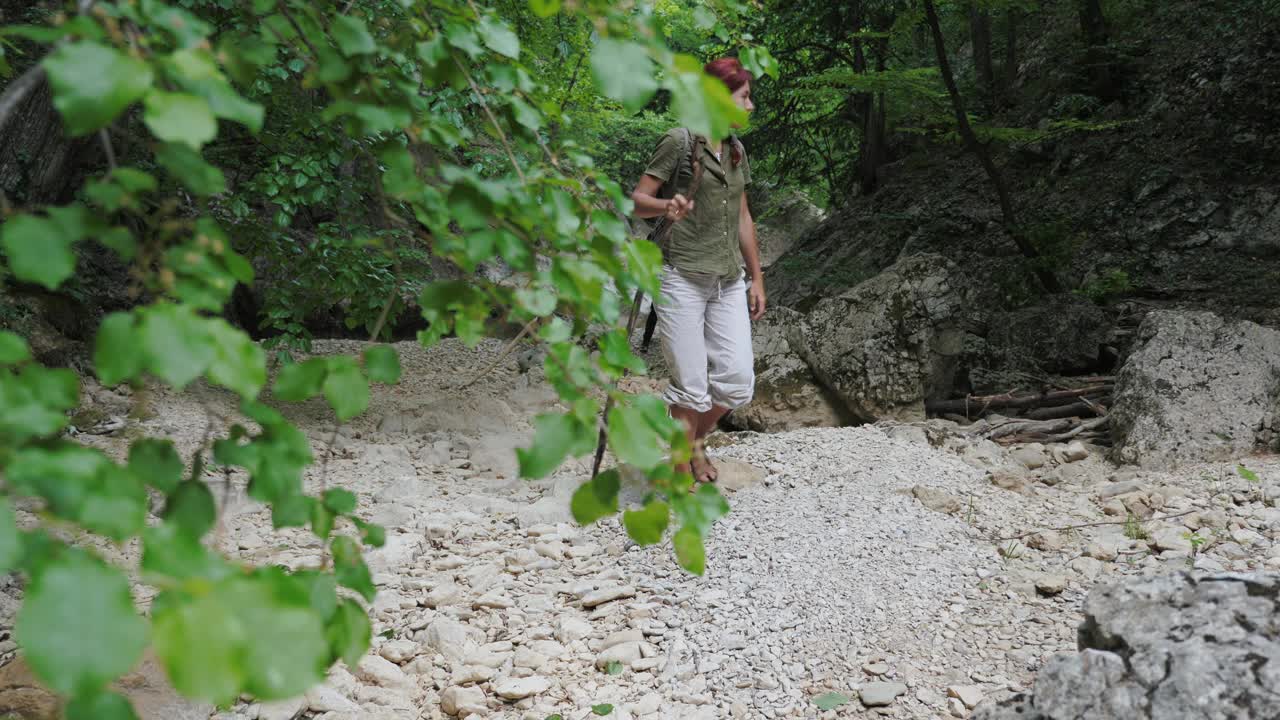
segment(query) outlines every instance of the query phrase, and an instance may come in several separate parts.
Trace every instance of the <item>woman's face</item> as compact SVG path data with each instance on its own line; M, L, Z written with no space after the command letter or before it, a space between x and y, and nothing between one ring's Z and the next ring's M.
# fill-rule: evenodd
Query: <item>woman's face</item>
M737 105L748 113L752 112L755 107L751 99L751 83L747 82L731 94L732 98ZM736 122L734 128L741 127Z

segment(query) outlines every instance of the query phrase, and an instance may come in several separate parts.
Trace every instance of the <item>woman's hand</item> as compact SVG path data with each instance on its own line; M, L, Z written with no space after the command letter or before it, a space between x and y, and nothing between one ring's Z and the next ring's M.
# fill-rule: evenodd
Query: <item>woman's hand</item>
M748 290L748 304L750 315L750 319L754 321L758 320L764 316L766 308L766 296L762 279L752 282Z
M693 209L694 205L693 201L686 198L682 194L677 194L667 202L665 213L665 217L674 223L681 220L689 214Z

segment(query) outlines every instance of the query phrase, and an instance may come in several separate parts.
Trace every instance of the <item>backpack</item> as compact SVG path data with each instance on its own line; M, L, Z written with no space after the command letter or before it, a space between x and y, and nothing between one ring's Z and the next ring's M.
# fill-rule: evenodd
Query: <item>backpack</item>
M690 130L681 127L681 155L692 169L689 186L685 190L685 196L691 199L700 182L703 168L698 155L698 150L706 141L699 137L696 141ZM673 224L662 215L652 218L635 218L637 234L645 237L659 246L665 256ZM672 199L678 192L676 187L684 165L678 165L672 177L661 185L656 196L661 199Z

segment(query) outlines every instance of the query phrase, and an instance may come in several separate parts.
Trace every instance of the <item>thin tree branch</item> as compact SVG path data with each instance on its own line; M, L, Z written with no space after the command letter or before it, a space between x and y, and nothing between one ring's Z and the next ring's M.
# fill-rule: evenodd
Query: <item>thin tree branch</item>
M1044 528L1030 531L1014 536L992 538L992 542L1000 542L1012 540L1018 540L1042 532L1062 532L1091 527L1128 524L1130 519L1116 521L1104 521L1053 528ZM1201 510L1195 509L1171 515L1167 515L1158 519L1165 520L1182 517Z
M478 373L472 378L457 388L459 390L466 390L493 371L517 345L521 340L531 332L533 328L538 322L539 318L535 318L525 324L517 335L505 345L496 358L487 366Z
M573 91L577 82L581 68L588 52L583 51L580 55L569 84L566 89L564 98L561 103L559 112L563 113L571 100Z
M1009 190L986 145L979 141L969 121L947 54L945 42L934 0L923 0L928 24L933 37L937 60L941 74L951 100L958 129L967 147L979 161L996 190L1005 226L1023 256L1033 261L1039 258L1039 253L1023 234L1020 227ZM1052 293L1062 292L1061 284L1052 272L1042 267L1035 267L1033 271L1045 289Z
M117 166L116 154L113 147L109 134L106 128L102 128L98 132L108 163L108 167L112 171L116 170Z
M311 52L314 60L319 63L320 55L300 27L293 16L288 10L284 1L277 2L277 7L285 17L296 32L298 36Z
M456 54L451 52L450 55L463 74L473 92L476 96L482 109L490 121L514 169L522 184L528 183L516 158L506 135L470 73L462 62L457 58Z

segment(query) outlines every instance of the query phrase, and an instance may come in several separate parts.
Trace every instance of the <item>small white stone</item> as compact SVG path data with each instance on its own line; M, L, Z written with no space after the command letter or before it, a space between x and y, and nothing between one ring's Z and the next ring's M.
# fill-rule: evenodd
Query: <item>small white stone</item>
M631 586L617 586L603 588L589 593L582 598L582 603L585 608L592 608L613 601L626 598L634 597L635 593L635 589Z
M503 698L509 700L518 700L545 692L551 687L551 681L539 676L520 678L508 678L494 683L493 692Z
M636 715L647 715L658 711L662 703L662 696L656 692L651 692L642 697L631 709L632 713Z
M306 692L305 699L309 710L319 713L331 712L338 713L354 713L360 710L360 706L346 697L333 688L324 685L320 685L312 688Z
M607 648L597 656L596 665L599 669L604 669L614 661L628 667L642 657L641 642L627 642Z
M613 633L606 637L601 644L599 649L602 651L623 643L630 642L644 642L644 635L639 629L628 629Z
M450 681L455 685L464 685L485 682L491 679L496 675L497 671L493 668L482 665L463 665L456 669L450 677Z
M455 716L477 714L485 714L488 710L484 691L478 687L463 687L453 686L445 690L441 695L440 702L441 708L446 714Z
M383 687L404 687L414 684L400 667L378 655L365 655L358 663L354 674L363 681L373 683Z
M563 617L558 621L555 633L556 640L564 644L569 644L587 637L592 634L594 627L589 621L576 617Z
M514 666L530 669L536 671L540 670L547 662L547 658L527 647L522 646L515 651L513 662Z
M947 688L947 693L949 697L960 699L965 708L972 709L985 697L984 693L979 687L973 686L952 686Z
M1036 578L1035 583L1036 590L1045 595L1055 595L1059 594L1065 590L1068 584L1068 580L1065 576L1056 574L1044 574Z
M403 663L413 659L420 653L420 644L407 640L392 640L382 644L378 648L379 655L391 662L396 663Z
M486 593L473 602L473 606L479 608L507 609L512 607L514 603L503 591L496 589Z
M1118 556L1119 551L1118 542L1112 539L1107 539L1103 538L1094 540L1088 543L1085 550L1086 555L1097 560L1107 562L1114 561Z
M887 682L871 682L862 686L859 691L859 697L863 705L867 707L877 707L890 705L899 696L907 692L907 686L901 683Z
M426 627L426 645L448 659L455 660L461 659L468 651L470 642L467 636L466 628L460 623L449 618L439 617Z
M427 607L436 608L451 605L458 603L462 596L461 588L456 583L448 582L437 586L426 594L422 600Z

